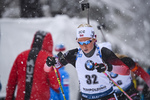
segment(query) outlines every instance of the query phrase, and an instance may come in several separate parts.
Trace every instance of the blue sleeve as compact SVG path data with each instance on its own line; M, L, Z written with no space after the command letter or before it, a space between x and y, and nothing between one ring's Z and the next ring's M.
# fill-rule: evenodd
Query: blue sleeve
M61 82L64 93L65 94L66 100L69 100L69 92L70 94L69 87L69 75L65 70L61 69L59 69L59 70L61 77ZM60 100L64 100L63 97L62 93L59 94Z
M48 100L59 100L59 94L56 92L51 88L50 89L50 99Z

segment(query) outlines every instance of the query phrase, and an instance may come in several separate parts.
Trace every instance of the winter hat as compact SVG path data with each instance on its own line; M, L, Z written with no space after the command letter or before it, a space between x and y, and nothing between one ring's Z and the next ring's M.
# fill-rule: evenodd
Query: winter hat
M79 25L79 27L77 28L77 32L76 36L77 34L76 38L79 39L77 38L87 37L92 38L96 38L96 36L94 30L91 25L87 24L83 24Z

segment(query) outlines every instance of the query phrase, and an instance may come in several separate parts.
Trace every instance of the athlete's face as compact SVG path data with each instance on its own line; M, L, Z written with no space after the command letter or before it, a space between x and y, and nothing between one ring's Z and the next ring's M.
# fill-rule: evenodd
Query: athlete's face
M86 37L82 37L84 38L80 38L77 40L80 47L84 53L88 53L93 49L95 41L97 40Z

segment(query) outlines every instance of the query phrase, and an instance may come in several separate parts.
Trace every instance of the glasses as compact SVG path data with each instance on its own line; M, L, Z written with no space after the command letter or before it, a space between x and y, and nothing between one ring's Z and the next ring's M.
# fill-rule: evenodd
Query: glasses
M87 45L92 42L92 39L85 41L80 42L82 41L78 41L78 44L83 45L83 44Z

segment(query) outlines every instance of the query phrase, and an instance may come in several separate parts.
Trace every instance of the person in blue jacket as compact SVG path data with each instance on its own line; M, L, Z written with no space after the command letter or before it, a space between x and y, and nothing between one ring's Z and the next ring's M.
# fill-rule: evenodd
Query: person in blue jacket
M69 90L69 75L67 71L65 71L64 67L63 67L59 69L59 72L61 77L60 81L61 79L61 84L63 89L66 100L70 100L69 93L70 93ZM59 93L55 92L51 87L50 90L51 95L50 100L64 100L63 93L62 95L61 91L59 87L60 92ZM57 46L56 44L55 50L56 52L65 51L65 46L62 44L58 44Z

